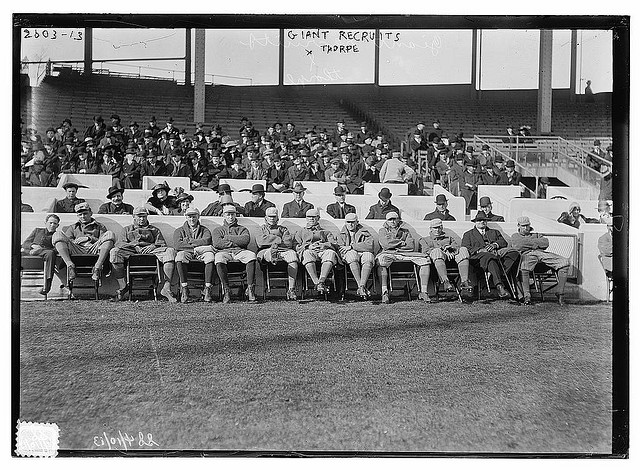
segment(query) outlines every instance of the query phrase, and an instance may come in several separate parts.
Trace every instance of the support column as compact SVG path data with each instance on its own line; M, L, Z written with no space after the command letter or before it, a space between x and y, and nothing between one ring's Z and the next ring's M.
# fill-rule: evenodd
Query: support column
M205 122L205 29L195 29L195 69L194 92L194 122Z
M551 133L552 88L552 50L553 30L540 30L540 37L539 79L538 92L538 112L537 127L539 135L546 135Z
M577 85L577 30L571 30L570 58L570 83L569 87L570 89L570 101L574 103L577 99L577 94L579 93Z
M374 60L374 85L379 87L380 65L380 30L375 28L375 37Z
M191 50L191 29L187 27L186 31L185 44L185 86L190 87L192 83L191 80L191 63L192 59Z
M279 86L284 86L284 47L285 39L284 30L282 27L279 31L279 59L278 63L279 77Z
M84 74L89 77L92 73L92 38L92 28L85 28L84 31Z
M479 31L475 29L472 30L471 59L472 64L471 75L471 92L473 97L478 98L477 91L477 82L478 50L478 40L477 36Z

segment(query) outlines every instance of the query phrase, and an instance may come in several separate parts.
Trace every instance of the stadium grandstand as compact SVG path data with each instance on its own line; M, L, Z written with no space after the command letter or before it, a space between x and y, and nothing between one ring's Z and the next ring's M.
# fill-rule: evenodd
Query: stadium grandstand
M48 62L45 76L33 87L26 75L21 76L20 109L22 128L21 180L22 192L22 240L42 223L43 214L54 212L65 199L65 186L79 186L78 197L87 201L99 221L116 234L130 223L130 215L97 213L115 187L123 189L124 202L133 207L145 206L156 184L167 182L173 198L185 193L200 211L218 200L219 185L228 184L234 189L233 200L240 209L251 201L254 185L263 184L266 199L275 204L281 217L298 181L306 191L304 198L320 211L322 223L337 235L344 224L326 211L336 196L335 187L344 189L347 203L354 206L359 219L376 238L385 221L367 218L371 206L382 203L379 196L386 187L402 219L417 240L429 234L430 223L425 217L436 209L436 196L445 197L451 217L444 225L460 239L471 228L483 201L491 201L489 210L504 217L504 222L491 222L507 239L518 230L518 219L527 216L538 232L552 238L551 250L571 261L567 297L582 300L609 300L609 280L599 261L598 239L607 233L613 212L611 180L613 152L610 92L589 97L566 90L478 90L474 78L472 84L384 86L362 84L233 86L196 83L99 71L87 73L78 65ZM184 224L184 211L177 207L168 215L152 215L151 222L161 227L165 238L171 246L174 230ZM64 264L58 268L49 298L68 296ZM245 215L241 220L251 231L251 248L256 252L255 237L264 219ZM304 218L281 218L293 234L304 225ZM211 229L223 223L220 215L203 215L202 222ZM62 227L75 223L75 214L60 213ZM114 294L114 279L104 278L102 292ZM23 298L41 298L26 283L21 292ZM569 209L573 202L583 211L575 220ZM265 289L257 275L257 291Z

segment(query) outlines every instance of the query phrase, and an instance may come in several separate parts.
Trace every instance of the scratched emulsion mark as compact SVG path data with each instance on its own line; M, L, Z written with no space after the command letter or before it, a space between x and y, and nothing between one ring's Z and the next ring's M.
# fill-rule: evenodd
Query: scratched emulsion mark
M43 457L50 458L56 456L59 448L59 427L54 423L41 423L24 421L18 420L17 424L16 447L16 455L24 457Z
M380 38L380 46L383 46L389 49L425 49L430 50L433 56L437 56L442 48L442 38L437 34L432 37L430 42L427 38L424 42L403 41L401 38L397 40L391 40L384 38Z
M150 329L148 329L148 331L152 346L156 364L159 375L160 383L163 387L164 385L164 380L161 366L157 352L157 350L155 342L151 333Z

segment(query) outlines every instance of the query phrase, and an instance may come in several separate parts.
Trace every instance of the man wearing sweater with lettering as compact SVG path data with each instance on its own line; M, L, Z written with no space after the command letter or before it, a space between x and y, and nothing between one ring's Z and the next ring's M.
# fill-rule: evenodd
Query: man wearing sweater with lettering
M256 255L254 252L247 249L250 242L250 234L246 227L241 226L237 222L237 214L236 207L232 204L223 205L223 214L224 221L222 226L214 229L212 233L213 248L217 250L215 254L215 261L217 272L223 287L223 303L230 303L230 291L228 277L227 263L230 261L239 261L245 264L247 283L248 285L246 293L249 301L255 302L255 275Z

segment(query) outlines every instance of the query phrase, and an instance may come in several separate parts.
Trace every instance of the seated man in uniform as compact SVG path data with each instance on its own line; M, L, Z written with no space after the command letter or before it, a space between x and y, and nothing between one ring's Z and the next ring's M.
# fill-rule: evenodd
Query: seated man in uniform
M331 216L335 219L344 219L347 214L356 212L356 208L352 205L346 203L346 190L341 186L336 186L334 189L334 194L336 202L328 205L326 209L327 214Z
M455 238L444 229L442 220L438 219L432 219L430 223L430 234L426 237L422 237L419 241L420 251L428 255L431 259L436 269L440 281L447 292L454 289L448 278L446 264L447 261L453 261L457 264L461 283L459 287L466 290L471 288L468 278L469 272L469 253L467 248L459 245Z
M60 222L60 218L55 214L48 214L45 219L45 228L35 228L22 244L21 251L22 254L42 257L44 263L45 283L43 287L39 292L42 295L47 295L51 287L55 269L56 259L56 252L52 240L53 235L55 234Z
M288 283L287 300L297 300L296 290L295 287L298 269L298 258L296 253L293 249L293 238L290 232L285 226L278 224L278 211L276 207L268 207L265 212L265 224L262 225L260 233L256 237L256 243L258 247L257 260L275 264L279 260L284 260L287 264Z
M475 224L474 228L464 233L462 241L462 246L468 250L470 257L470 263L478 267L484 272L489 272L493 278L495 284L500 298L504 298L509 297L509 293L505 290L500 267L501 259L499 253L499 249L507 247L507 242L498 230L487 228L487 223L486 214L480 210L472 220Z
M339 262L336 250L336 240L332 232L323 229L319 224L320 216L318 209L309 209L306 214L306 226L295 233L294 240L294 245L298 255L299 259L305 268L315 286L319 294L324 294L326 290L325 282L334 266ZM321 261L321 271L319 277L316 268L315 261Z
M408 228L402 226L404 223L397 212L388 212L386 215L386 220L379 232L379 241L383 251L376 258L379 267L378 271L382 287L382 303L388 304L390 300L388 289L388 269L394 261L409 261L419 267L419 274L421 289L418 298L426 302L430 302L431 300L427 293L431 261L428 255L417 251L417 245Z
M492 202L490 198L486 196L480 197L479 205L481 209L486 215L487 221L492 222L506 222L503 216L492 214Z
M296 182L292 190L294 194L294 200L284 204L282 212L282 218L304 218L309 210L314 208L314 205L304 200L304 196L306 189L300 182Z
M362 299L366 299L370 297L370 291L366 290L366 285L375 262L374 251L374 242L372 234L360 224L355 212L349 212L345 218L345 224L338 236L338 250L343 262L347 263L354 277L358 286L357 293Z
M200 214L198 209L194 207L188 207L184 213L186 220L182 227L175 230L174 235L174 244L176 252L175 260L180 282L180 288L181 302L185 303L189 302L189 291L187 277L187 267L184 265L195 259L204 262L205 266L204 274L205 280L205 285L203 291L203 300L206 302L212 302L211 292L213 281L215 256L212 244L212 235L209 229L199 222Z
M91 209L88 203L84 202L74 207L78 217L78 222L70 226L63 232L56 232L52 238L52 243L66 264L68 272L68 278L72 281L76 276L75 265L71 259L71 255L88 254L98 254L98 259L92 270L92 279L95 281L100 279L103 265L115 243L115 234L93 218Z
M511 246L521 253L521 268L522 282L524 293L524 304L531 304L530 285L530 274L535 268L538 263L543 263L550 268L557 272L558 280L556 296L560 305L564 305L564 288L567 280L570 261L566 258L554 253L546 251L549 245L549 240L540 234L534 233L531 225L530 220L527 216L522 216L517 219L518 228L518 232L511 236Z
M266 209L271 208L275 208L275 204L265 199L265 189L262 183L257 183L252 186L251 193L251 201L246 202L244 209L244 214L249 217L266 217Z
M63 187L66 191L66 198L59 200L55 200L51 209L51 212L60 213L74 213L76 205L85 202L85 200L76 196L77 192L80 187L85 188L87 187L73 182L68 182L63 185Z
M169 195L170 189L166 182L163 182L155 185L152 189L152 197L148 199L147 203L144 206L150 214L165 215L170 215L171 211L178 207L175 196Z
M101 205L98 211L98 214L133 214L134 209L132 205L123 202L123 197L124 189L114 186L109 188L106 198L112 201Z
M177 302L171 291L171 281L174 270L175 249L168 247L160 230L149 223L147 210L143 207L139 207L133 210L133 224L126 226L111 252L110 259L112 266L112 272L119 286L113 299L115 301L120 301L124 299L124 294L130 289L125 280L124 263L132 254L145 254L154 255L162 263L165 281L160 293L171 302Z
M426 214L423 220L428 220L439 219L442 221L455 221L456 219L449 213L448 206L448 200L444 194L438 194L435 199L436 208L433 212Z
M391 198L392 194L388 188L384 187L380 191L378 195L379 201L375 204L370 207L368 215L367 214L366 219L385 219L387 213L392 212L399 214L400 210L395 206L391 202Z
M230 303L230 291L228 278L227 263L230 261L239 261L245 264L246 275L248 287L246 293L249 301L255 302L255 275L256 255L254 252L247 249L250 242L250 234L246 227L241 226L237 222L237 212L236 207L232 204L227 204L223 206L223 214L224 220L223 225L214 229L212 233L213 248L217 250L215 254L215 262L218 276L223 287L223 303Z

